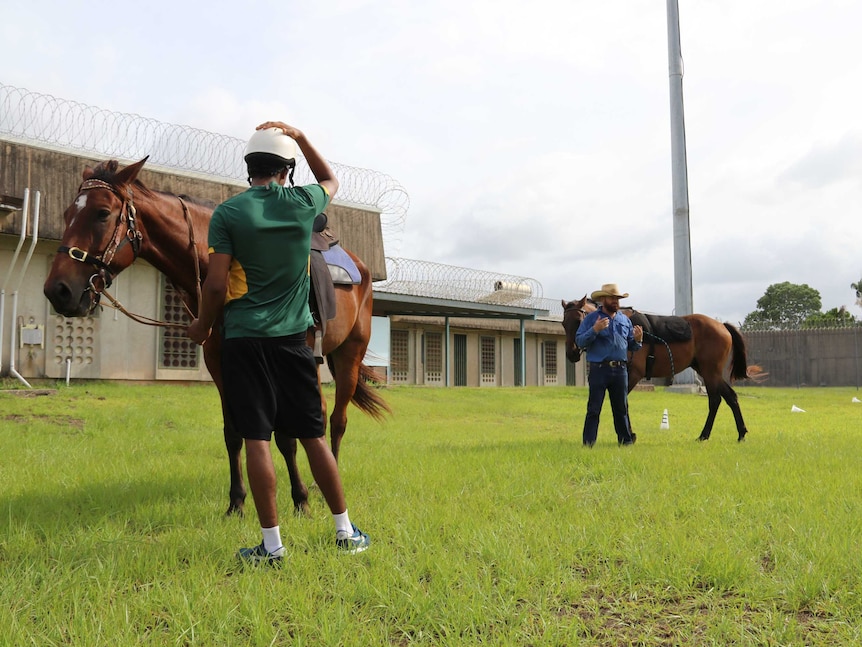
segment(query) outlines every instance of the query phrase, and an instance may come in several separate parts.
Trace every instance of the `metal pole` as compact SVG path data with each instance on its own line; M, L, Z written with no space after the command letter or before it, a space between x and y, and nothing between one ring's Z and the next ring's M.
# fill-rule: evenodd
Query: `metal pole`
M520 318L520 338L521 342L520 346L521 362L521 377L520 375L521 386L526 386L526 348L525 325L525 320Z
M675 303L675 314L679 316L693 313L689 212L685 132L682 84L683 66L681 51L678 6L677 0L667 0L671 133L674 251Z
M445 364L445 386L449 387L451 384L450 348L450 317L446 315L445 320L444 350Z
M18 315L17 316L18 300L18 295L35 248L38 239L39 229L40 207L40 192L36 191L34 195L31 242L20 271L18 281L13 292L13 302L10 359L9 368L10 375L16 378L28 388L32 388L29 382L17 371L15 363L15 356L17 349Z
M693 298L687 170L682 80L683 74L683 62L681 52L678 0L667 0L668 49L671 131L673 228L675 308L674 314L680 316L694 313ZM686 369L674 381L679 384L695 384L694 370Z
M2 373L3 344L4 336L5 306L6 288L13 274L18 257L26 238L29 215L30 193L29 188L25 188L21 213L22 220L18 243L12 257L0 291L0 373ZM14 343L13 341L11 351L14 355ZM12 324L14 328L15 323L13 319Z

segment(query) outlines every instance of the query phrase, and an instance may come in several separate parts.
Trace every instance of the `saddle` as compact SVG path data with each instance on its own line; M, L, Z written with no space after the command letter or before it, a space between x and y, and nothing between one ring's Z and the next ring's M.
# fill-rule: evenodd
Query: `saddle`
M309 305L314 321L314 356L318 363L323 363L322 340L326 333L327 321L334 318L337 313L334 285L338 284L353 285L361 282L361 276L355 262L340 245L334 233L328 226L328 218L324 212L315 217L312 233L309 263L310 286L309 295Z
M633 324L642 326L644 334L644 341L648 343L648 353L646 363L646 370L645 379L651 379L655 358L655 350L656 342L660 342L665 345L671 360L671 366L673 361L671 352L668 343L675 342L689 341L692 337L692 331L689 322L680 316L668 316L645 314L632 309L626 312ZM673 383L673 374L671 374L668 381L669 385Z

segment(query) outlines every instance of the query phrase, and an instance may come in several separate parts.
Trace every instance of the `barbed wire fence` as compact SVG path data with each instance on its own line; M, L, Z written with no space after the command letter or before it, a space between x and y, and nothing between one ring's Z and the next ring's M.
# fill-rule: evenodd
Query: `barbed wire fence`
M546 310L552 318L562 319L562 306L560 300L544 299L542 286L537 280L526 277L461 267L426 261L394 257L386 257L387 280L375 284L374 291L387 292L422 297L445 299Z
M149 164L244 183L247 173L241 156L247 142L240 139L184 125L169 124L131 113L116 112L0 83L0 134L11 138L44 146L133 162L149 155ZM376 171L330 162L340 182L338 200L381 210L381 225L383 236L390 248L397 249L400 244L410 200L405 189L390 176ZM313 175L302 157L297 160L296 181L300 184L313 182Z
M136 114L117 112L0 83L0 134L7 138L50 148L133 162L147 156L151 165L243 183L247 177L242 155L246 142L241 139L185 125L170 124ZM552 319L562 319L562 307L558 301L542 298L542 284L530 278L397 257L386 257L388 280L375 284L375 289L422 297L440 298L548 310ZM381 213L381 228L387 250L397 251L401 243L409 202L407 191L389 175L371 170L330 162L340 182L339 201L377 208ZM304 159L298 158L295 180L299 184L313 182L313 176Z

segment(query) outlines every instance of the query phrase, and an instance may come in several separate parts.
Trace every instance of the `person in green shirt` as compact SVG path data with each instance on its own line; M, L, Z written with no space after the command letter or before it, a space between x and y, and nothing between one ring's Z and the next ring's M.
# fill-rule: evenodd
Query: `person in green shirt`
M283 122L269 121L259 125L247 144L245 155L250 189L221 203L213 213L208 235L209 263L198 316L188 328L188 337L199 344L205 343L218 316L223 310L223 343L221 359L225 412L245 440L248 478L264 538L259 546L240 549L238 557L246 562L279 564L285 554L278 522L275 473L270 446L273 432L298 439L306 452L312 473L334 517L337 548L353 554L367 549L370 539L350 522L337 463L326 442L316 362L306 342L306 332L313 324L308 304L310 240L314 218L326 208L340 186L330 166L300 130ZM297 144L318 184L296 187L292 185Z

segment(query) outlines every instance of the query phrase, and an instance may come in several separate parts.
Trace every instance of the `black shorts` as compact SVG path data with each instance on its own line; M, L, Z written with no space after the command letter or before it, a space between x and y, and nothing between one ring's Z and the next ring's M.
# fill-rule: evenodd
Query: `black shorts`
M286 337L264 338L242 338L224 339L221 360L224 390L225 410L235 429L246 439L270 440L273 432L295 438L316 438L324 435L324 424L316 363L311 348L306 345L306 337L304 333Z

